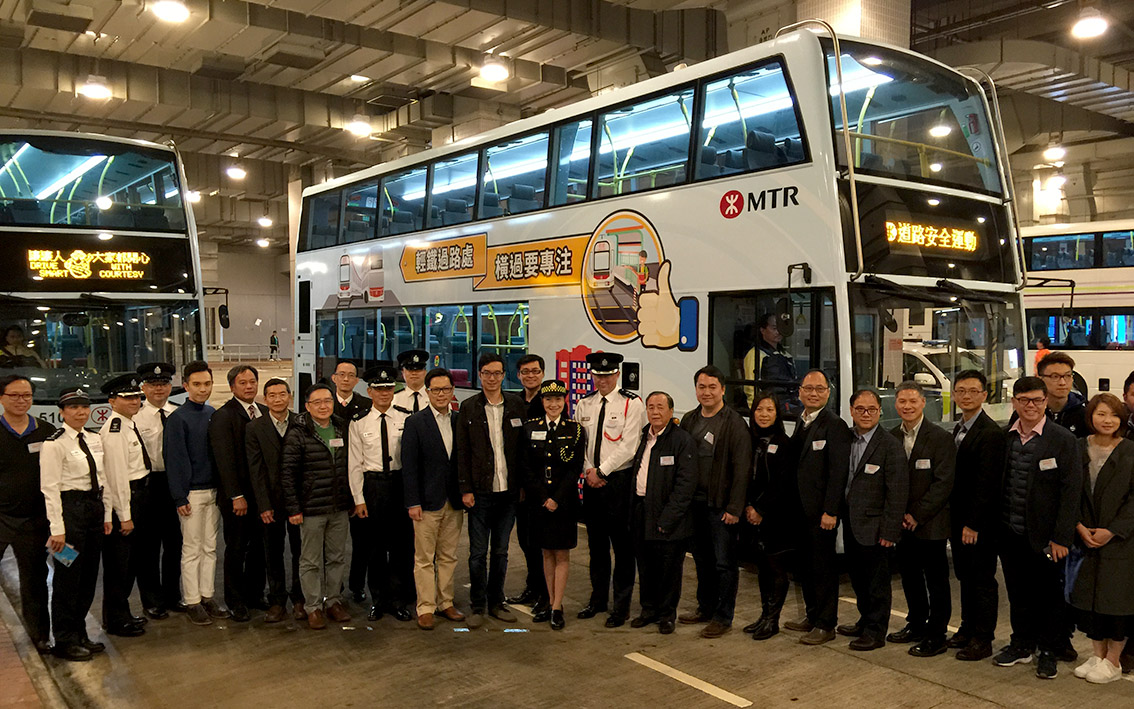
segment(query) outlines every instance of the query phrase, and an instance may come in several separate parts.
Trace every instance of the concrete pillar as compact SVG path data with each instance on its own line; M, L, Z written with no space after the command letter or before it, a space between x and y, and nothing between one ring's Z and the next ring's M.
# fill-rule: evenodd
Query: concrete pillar
M797 20L816 18L826 20L839 33L883 42L908 49L910 42L911 0L800 0L797 4Z

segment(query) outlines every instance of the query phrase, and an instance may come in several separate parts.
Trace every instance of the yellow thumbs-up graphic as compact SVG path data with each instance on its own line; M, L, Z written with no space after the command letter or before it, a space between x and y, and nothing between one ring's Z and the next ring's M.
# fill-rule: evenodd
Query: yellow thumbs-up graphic
M638 331L644 346L665 349L678 345L681 319L680 309L672 294L670 283L671 261L665 260L660 266L657 276L658 289L657 293L650 292L639 295L639 306L637 311Z

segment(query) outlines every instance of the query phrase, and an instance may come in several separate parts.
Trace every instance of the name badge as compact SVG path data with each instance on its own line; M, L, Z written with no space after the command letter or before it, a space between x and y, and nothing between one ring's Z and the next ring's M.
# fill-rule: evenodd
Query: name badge
M659 460L660 465L672 465L676 462L674 456L670 455L661 456Z
M1045 471L1057 469L1057 463L1055 458L1047 458L1040 461L1039 467L1041 471Z
M880 466L873 464L866 464L864 470L865 474L876 474L880 470Z
M817 440L812 442L812 449L815 451L820 451L824 449L826 444L826 440Z
M592 419L591 418L590 416L584 416L580 418L581 423L582 422L588 422Z
M42 450L43 441L31 443L27 446L29 453L38 453Z
M917 459L915 462L915 468L921 470L927 470L931 468L931 459Z
M339 438L335 438L330 440L328 445L332 448L341 448L344 444L343 439Z
M510 421L512 427L518 428L522 427L523 423L521 418L512 418Z
M364 431L361 436L365 439L371 438L375 435L373 431Z
M705 433L704 439L710 444L713 444L715 440L714 434L710 431Z
M778 450L778 444L769 444L767 448L767 454L775 454Z
M533 431L531 434L531 440L536 441L545 441L547 438L548 431Z
M70 453L71 457L78 459L85 458L85 453L81 450L72 450Z

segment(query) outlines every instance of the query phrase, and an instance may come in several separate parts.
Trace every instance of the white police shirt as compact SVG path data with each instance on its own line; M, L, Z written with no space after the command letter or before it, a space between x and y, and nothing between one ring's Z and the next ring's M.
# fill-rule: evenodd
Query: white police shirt
M645 405L641 398L625 390L615 390L606 396L605 421L600 422L598 418L604 398L596 391L584 398L576 405L574 417L585 429L587 436L587 444L584 459L584 469L598 468L604 476L623 469L631 465L639 443L642 430L647 422ZM600 452L602 460L594 461L595 443L601 435L603 440Z
M366 415L351 422L348 439L348 470L351 492L356 504L364 504L363 487L364 475L366 471L383 472L381 428L383 413L372 407ZM409 415L392 404L384 414L386 418L388 453L390 457L390 471L401 471L401 442L405 421Z
M164 471L163 442L164 429L162 424L160 412L164 411L167 418L178 408L167 401L160 409L148 401L146 401L139 412L133 419L136 426L141 433L151 460L153 471Z
M132 420L116 412L112 413L99 431L104 451L104 468L114 504L114 509L120 521L131 521L130 504L131 496L129 482L143 478L149 474L143 454L140 433Z
M60 493L64 491L89 491L91 487L90 480L90 464L85 452L81 449L78 436L80 432L65 424L58 431L45 441L40 453L40 483L52 535L65 535L65 530ZM83 431L83 438L95 461L97 478L102 490L102 499L104 507L104 522L112 522L112 500L104 469L104 453L100 436L89 431Z

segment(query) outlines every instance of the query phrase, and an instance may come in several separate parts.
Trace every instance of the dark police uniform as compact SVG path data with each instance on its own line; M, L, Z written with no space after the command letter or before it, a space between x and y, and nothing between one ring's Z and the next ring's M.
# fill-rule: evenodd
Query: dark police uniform
M546 415L529 420L524 424L523 451L525 486L528 497L537 508L533 517L533 528L535 540L541 549L555 550L572 549L577 545L577 521L579 510L578 481L583 472L583 462L586 445L586 435L581 425L565 417L565 410L555 422L549 421ZM565 396L567 391L564 382L548 381L541 388L541 394ZM549 511L544 505L548 499L554 500L557 506L556 511Z

